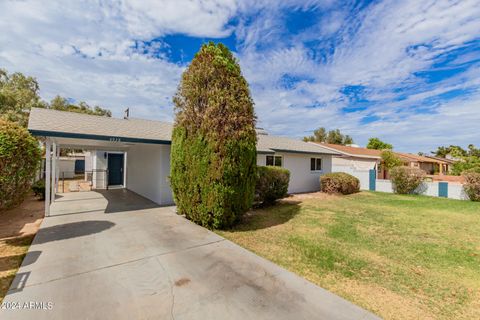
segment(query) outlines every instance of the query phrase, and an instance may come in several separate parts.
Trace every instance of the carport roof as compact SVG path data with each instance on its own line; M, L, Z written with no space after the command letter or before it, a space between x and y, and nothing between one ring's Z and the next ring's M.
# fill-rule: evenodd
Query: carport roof
M113 141L167 144L171 144L171 135L173 127L171 123L152 120L134 119L135 118L123 119L83 114L79 113L37 108L32 108L30 114L28 128L33 135L51 137ZM337 155L338 153L316 144L308 143L302 141L284 137L262 134L258 134L257 152L263 153L287 152L313 154L326 154Z
M117 139L127 142L140 142L169 144L171 140L172 124L167 122L128 118L130 119L123 119L82 114L81 113L69 112L38 108L32 108L30 114L28 128L33 135L40 136L90 139L99 140L114 141Z

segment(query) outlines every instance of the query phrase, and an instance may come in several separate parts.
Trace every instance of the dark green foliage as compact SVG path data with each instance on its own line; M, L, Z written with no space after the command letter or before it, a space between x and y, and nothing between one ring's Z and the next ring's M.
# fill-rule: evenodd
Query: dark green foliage
M403 164L402 160L392 151L387 149L381 152L381 156L383 164L387 170L389 170L402 165Z
M426 173L423 170L416 168L404 166L397 166L390 170L390 179L392 183L393 191L399 194L411 194L421 185L425 178Z
M341 172L336 172L323 175L320 177L321 191L327 193L338 193L346 195L354 193L359 192L360 188L360 181L355 177L349 174Z
M368 148L366 149L385 150L389 150L393 149L393 146L390 144L382 141L378 138L374 137L375 138L370 138L366 147Z
M465 180L464 189L466 193L472 201L480 201L480 168L474 168L476 169L471 169L464 172L462 174Z
M39 197L40 200L44 200L45 198L45 180L42 179L37 181L32 185L32 190L35 196Z
M331 130L327 132L327 131L324 127L320 127L314 131L312 136L307 136L303 138L303 141L321 142L325 143L343 145L353 144L354 142L352 136L342 134L339 129Z
M40 162L41 156L41 152L37 140L31 136L27 130L15 123L8 121L0 120L0 209L7 209L15 206L21 203L29 191Z
M93 107L82 101L77 104L72 104L66 99L57 95L51 102L48 108L51 109L62 111L74 112L102 116L111 117L112 114L110 110L102 108L98 106Z
M290 174L289 170L280 167L272 166L257 166L257 178L255 192L255 202L263 204L272 204L278 199L284 198L287 194L289 182Z
M480 170L480 148L475 147L473 144L469 144L467 150L466 150L459 146L451 145L448 147L438 147L436 151L432 152L437 156L445 158L448 155L458 160L452 165L450 174L460 176L463 172L471 169Z
M40 98L39 93L39 86L37 80L32 77L26 76L19 72L10 74L5 69L0 69L0 118L6 120L19 123L21 126L26 127L28 122L28 117L31 107L45 107L45 103Z
M223 228L231 226L252 205L255 187L256 159L256 138L254 109L247 82L243 77L238 63L229 50L221 44L208 43L202 46L183 75L174 100L176 116L172 139L171 158L171 172L170 181L179 214L183 214L189 219L203 226L211 228Z
M44 108L104 116L111 117L111 111L102 108L98 106L93 107L84 102L76 104L71 103L67 99L57 96L53 99L50 104L42 100L39 95L40 88L36 79L18 72L10 74L5 69L0 69L0 118L6 120L18 123L23 127L27 126L29 114L32 107Z

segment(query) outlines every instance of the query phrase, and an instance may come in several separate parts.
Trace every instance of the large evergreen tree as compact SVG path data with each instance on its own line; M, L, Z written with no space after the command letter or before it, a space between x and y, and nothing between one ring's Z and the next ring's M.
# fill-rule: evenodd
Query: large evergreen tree
M255 189L256 148L255 118L252 99L250 95L248 84L242 75L239 64L225 45L209 43L203 45L183 75L174 100L176 116L172 139L171 158L171 184L177 206L178 213L199 224L211 228L222 228L231 226L239 216L251 207Z

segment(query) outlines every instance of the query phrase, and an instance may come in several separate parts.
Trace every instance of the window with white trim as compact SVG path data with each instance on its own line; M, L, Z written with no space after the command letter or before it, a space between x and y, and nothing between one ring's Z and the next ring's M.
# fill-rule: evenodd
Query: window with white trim
M322 169L322 159L320 158L311 158L311 164L310 162L311 167L311 171L321 171Z
M282 167L282 157L280 156L267 155L266 158L266 165L269 166L277 166Z

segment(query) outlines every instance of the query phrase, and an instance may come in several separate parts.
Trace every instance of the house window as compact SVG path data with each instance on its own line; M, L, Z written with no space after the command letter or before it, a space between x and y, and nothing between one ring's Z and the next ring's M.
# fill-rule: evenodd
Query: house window
M311 171L321 171L322 169L322 159L320 158L311 158Z
M281 167L282 165L282 158L281 156L277 156L267 155L266 158L266 165L269 166L277 166Z

